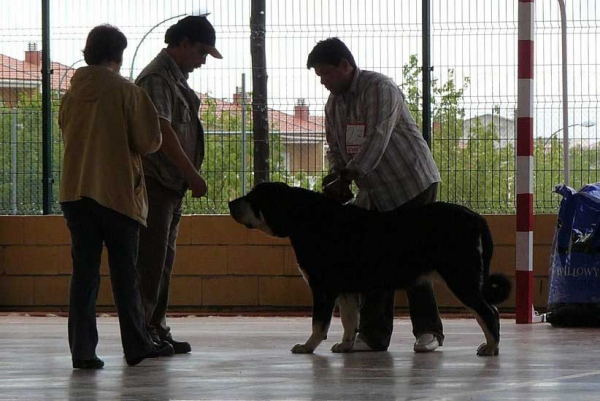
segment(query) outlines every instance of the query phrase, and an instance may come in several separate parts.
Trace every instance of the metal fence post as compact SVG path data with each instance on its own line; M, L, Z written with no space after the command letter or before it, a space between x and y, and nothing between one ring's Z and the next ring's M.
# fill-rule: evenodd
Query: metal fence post
M52 214L52 205L53 201L52 188L53 181L52 172L52 111L51 88L51 76L53 72L51 68L50 53L50 9L49 0L43 0L42 3L42 106L42 147L43 169L42 175L43 191L43 215Z
M430 42L431 28L430 24L431 18L430 0L423 0L422 9L422 37L423 59L423 65L422 69L423 77L423 110L422 135L431 149L431 73L432 69L431 64L431 46Z
M18 118L17 110L14 106L11 110L11 139L10 143L11 155L11 171L10 200L10 210L13 215L17 214L17 146L17 140Z
M241 115L242 124L241 131L241 139L242 143L241 156L241 177L242 195L246 195L246 176L245 178L246 170L246 94L245 77L245 73L242 73L241 78L241 106L242 104Z
M251 36L250 45L252 64L253 93L252 100L254 155L254 184L269 181L270 173L270 164L269 129L267 82L268 76L266 56L266 4L265 0L252 0L251 5L251 13L250 24Z
M567 62L567 33L566 8L564 0L558 0L561 18L561 32L562 54L562 80L563 116L563 125L564 129L563 134L563 152L564 174L564 185L569 185L570 166L569 165L569 131L568 106L568 85Z

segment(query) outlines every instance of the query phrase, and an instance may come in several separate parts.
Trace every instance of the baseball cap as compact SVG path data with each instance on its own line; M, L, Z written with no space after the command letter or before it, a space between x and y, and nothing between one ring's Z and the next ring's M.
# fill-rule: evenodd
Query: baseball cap
M169 28L165 35L165 43L170 44L178 44L183 37L187 37L190 41L202 43L206 48L208 54L215 58L221 59L223 58L219 51L215 48L216 36L214 28L205 16L189 16L180 20Z

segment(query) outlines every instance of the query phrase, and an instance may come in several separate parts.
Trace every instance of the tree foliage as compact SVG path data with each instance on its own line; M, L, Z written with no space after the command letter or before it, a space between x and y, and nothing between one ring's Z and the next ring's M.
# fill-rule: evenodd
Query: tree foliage
M242 106L229 104L219 107L216 99L207 98L203 103L200 115L205 130L206 146L206 154L202 169L202 173L207 182L208 191L206 197L194 200L188 192L185 202L185 213L200 214L221 214L228 213L228 201L240 196L251 189L254 183L254 174L252 170L254 153L254 144L251 105L245 105L246 122L242 133ZM281 139L278 126L272 124L269 131L270 177L270 181L282 181L300 185L308 183L308 178L303 173L296 177L289 173L286 161L286 151ZM245 159L241 158L244 153Z
M40 92L20 92L18 103L13 107L8 107L4 105L0 107L0 164L1 168L0 195L0 213L7 214L37 214L42 213L43 206L42 181L42 97ZM53 141L53 152L54 168L62 159L62 154L60 150L60 139ZM54 114L52 124L53 137L60 135L56 114ZM53 192L55 209L57 209L56 196L57 184ZM59 180L55 179L55 183Z
M501 109L497 105L488 112L488 120L471 120L467 130L464 96L470 84L469 77L457 84L454 71L449 69L446 82L432 79L432 152L442 177L438 197L441 200L462 204L484 213L514 213L516 193L516 158L514 137L508 137L494 121L501 118ZM197 199L187 198L185 212L201 214L228 213L227 202L247 192L254 185L252 118L250 105L245 106L246 118L244 135L242 131L242 105L231 105L209 98L202 105L201 116L206 133L206 155L202 170L208 185L208 197ZM42 212L42 127L41 94L22 92L15 108L0 104L0 214L38 214ZM537 138L534 142L534 199L536 212L556 212L561 198L553 192L554 186L563 182L562 140L554 136L549 138ZM276 123L271 122L269 128L270 172L269 179L316 190L320 190L325 171L291 171L285 139ZM570 184L575 188L600 180L597 144L570 144ZM401 86L415 120L420 124L422 120L421 68L416 56L411 56L407 64L403 66L403 82ZM55 101L52 125L53 136L54 212L61 213L57 201L62 161L62 141L57 122L58 101Z

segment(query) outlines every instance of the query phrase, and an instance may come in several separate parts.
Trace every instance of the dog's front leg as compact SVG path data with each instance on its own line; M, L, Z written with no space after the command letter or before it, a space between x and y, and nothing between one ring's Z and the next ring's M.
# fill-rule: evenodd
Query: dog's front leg
M358 331L359 319L359 296L356 292L351 294L341 294L338 300L338 304L344 331L342 339L342 342L334 344L331 351L335 353L342 353L351 352L354 346L354 342Z
M318 289L313 289L313 307L312 330L312 334L304 344L296 344L291 350L292 353L301 354L313 353L320 343L327 338L327 334L329 329L337 295L328 294Z

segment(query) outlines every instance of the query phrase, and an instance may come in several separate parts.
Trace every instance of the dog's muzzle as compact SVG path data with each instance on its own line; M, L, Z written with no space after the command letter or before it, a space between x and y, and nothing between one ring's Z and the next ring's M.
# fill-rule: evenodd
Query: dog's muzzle
M244 197L240 197L228 203L229 208L231 217L236 221L250 229L255 228L249 219L248 213L250 208L247 202Z
M242 202L242 198L238 198L229 202L228 203L230 214L235 220L241 223L240 219L242 208L241 206Z

